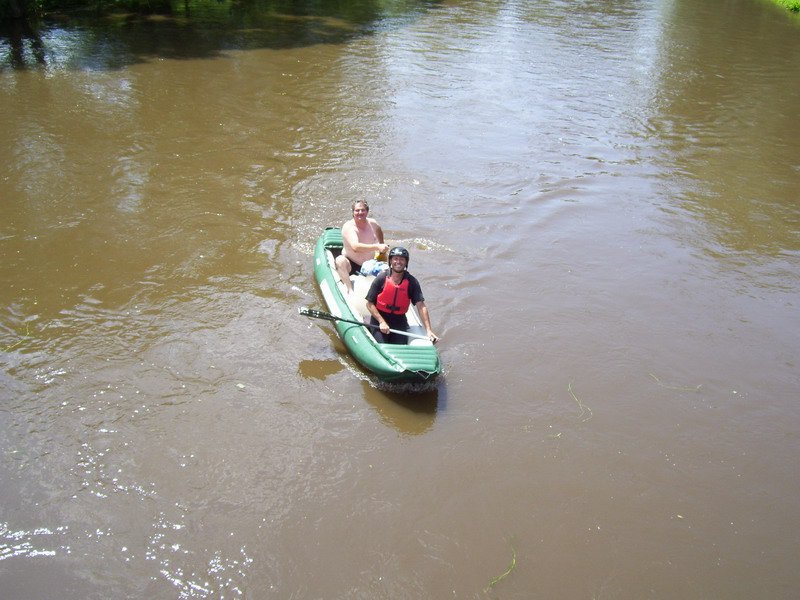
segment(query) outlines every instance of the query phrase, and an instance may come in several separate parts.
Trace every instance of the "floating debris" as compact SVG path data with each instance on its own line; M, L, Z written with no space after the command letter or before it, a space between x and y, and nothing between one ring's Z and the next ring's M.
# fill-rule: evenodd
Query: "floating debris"
M493 578L489 583L485 591L487 592L498 583L506 577L515 569L516 565L516 552L513 546L511 547L512 553L512 558L511 563L507 569L500 575Z
M568 385L568 390L572 397L581 409L581 412L578 418L584 422L590 420L593 416L593 412L591 408L583 404L581 400L576 396L572 389L571 382ZM589 415L584 418L583 416L588 414Z
M703 384L698 385L694 387L685 387L668 385L661 382L657 376L653 373L649 373L649 376L654 379L659 386L669 389L679 391L691 391L696 392L700 390Z
M25 323L26 329L25 335L21 335L20 339L17 342L6 347L1 351L8 352L13 349L22 344L26 339L30 337L30 324L27 322Z

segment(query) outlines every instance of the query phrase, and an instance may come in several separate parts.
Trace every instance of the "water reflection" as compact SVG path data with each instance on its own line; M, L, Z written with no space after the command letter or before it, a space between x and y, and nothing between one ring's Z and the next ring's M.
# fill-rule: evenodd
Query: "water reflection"
M320 380L324 380L329 376L339 372L345 367L337 360L301 360L298 367L298 371L300 375L306 378L311 378Z
M753 253L765 259L800 251L800 211L796 202L796 191L800 176L800 167L788 157L796 156L800 131L797 120L789 118L796 109L800 93L787 90L785 82L796 78L797 67L792 58L797 53L787 48L784 36L765 34L757 52L744 49L734 54L722 49L722 36L732 36L747 44L754 29L773 30L777 24L759 5L742 4L736 12L721 12L711 7L677 2L664 25L667 34L660 37L662 61L659 75L660 87L652 124L665 148L665 161L671 164L668 179L682 181L681 207L700 217L698 221L711 232L712 237L700 235L705 253L716 256L734 253Z
M45 65L46 61L43 42L38 30L22 20L17 19L8 24L0 33L0 50L6 56L0 65L7 64L13 68L20 69L29 64Z
M356 36L370 33L386 18L403 18L413 15L429 3L404 2L388 4L377 0L345 0L334 3L299 1L288 3L275 0L168 0L147 6L148 14L121 11L98 18L96 14L72 13L33 27L18 22L0 31L0 68L23 69L46 66L52 69L59 66L75 69L117 69L158 58L187 59L218 57L229 51L264 48L285 49L321 44L342 44Z
M361 378L361 382L364 398L377 412L381 419L388 425L405 435L417 435L427 432L432 426L438 410L444 409L443 395L440 402L440 392L443 388L442 380L424 384L389 384L378 381L364 374ZM339 360L331 359L329 360L300 360L298 367L298 371L302 377L321 381L344 370L344 366ZM361 371L351 374L357 377Z
M409 388L385 386L381 389L374 387L369 381L362 381L362 387L366 401L376 410L383 421L405 435L419 435L429 431L435 420L439 402L439 389L435 388L427 391L419 391L410 394Z

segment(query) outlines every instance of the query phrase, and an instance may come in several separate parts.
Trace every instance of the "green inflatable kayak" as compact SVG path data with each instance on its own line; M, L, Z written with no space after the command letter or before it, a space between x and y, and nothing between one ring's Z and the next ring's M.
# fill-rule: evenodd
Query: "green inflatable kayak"
M386 344L376 342L369 328L358 323L369 324L369 314L366 306L365 297L374 276L351 275L355 293L347 295L335 268L335 257L341 253L343 245L340 228L327 228L316 242L314 254L314 267L315 277L331 316L337 332L354 359L383 382L398 383L429 382L440 374L441 368L437 348L425 337L425 330L413 305L408 310L409 333L408 344ZM308 316L318 316L319 311L309 311L318 314Z

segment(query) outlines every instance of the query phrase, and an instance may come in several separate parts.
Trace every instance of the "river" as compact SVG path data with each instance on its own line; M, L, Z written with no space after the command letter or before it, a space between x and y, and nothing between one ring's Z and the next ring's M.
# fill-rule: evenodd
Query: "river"
M800 203L800 20L766 2L669 0L368 2L334 3L181 3L170 17L50 21L36 36L0 37L0 202L0 587L4 599L207 598L286 599L598 598L795 598L799 584L800 479L795 462L800 451ZM313 279L311 253L320 230L348 219L352 200L366 198L390 241L408 247L439 337L444 373L433 390L411 395L379 387L349 356L330 324L298 315L298 306L324 307Z

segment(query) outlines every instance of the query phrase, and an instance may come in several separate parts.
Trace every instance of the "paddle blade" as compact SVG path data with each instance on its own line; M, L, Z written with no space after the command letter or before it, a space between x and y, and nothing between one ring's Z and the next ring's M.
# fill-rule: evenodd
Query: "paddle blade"
M299 314L310 317L332 321L335 321L336 319L333 315L317 310L306 307L299 307Z

